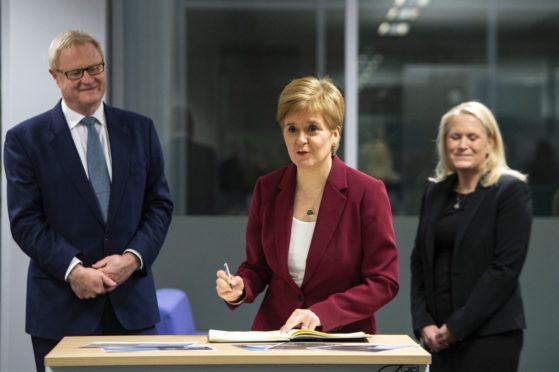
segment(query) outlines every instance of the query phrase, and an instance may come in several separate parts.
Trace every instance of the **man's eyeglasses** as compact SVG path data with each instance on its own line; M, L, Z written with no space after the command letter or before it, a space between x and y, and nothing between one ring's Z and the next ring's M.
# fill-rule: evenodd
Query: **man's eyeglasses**
M82 78L85 71L91 76L97 75L103 72L105 63L101 62L102 63L94 65L81 69L76 69L67 71L57 70L58 72L62 73L70 80L77 80Z

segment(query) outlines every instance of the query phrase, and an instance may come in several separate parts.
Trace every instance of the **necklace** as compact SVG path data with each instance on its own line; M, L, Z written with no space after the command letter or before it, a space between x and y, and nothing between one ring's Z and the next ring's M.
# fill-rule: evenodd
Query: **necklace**
M311 216L315 215L314 205L315 205L318 200L318 198L317 198L311 207L308 208L306 212L306 215L310 217ZM321 196L320 194L319 197Z
M315 206L321 197L322 195L322 191L321 191L312 204L306 211L306 215L310 217L315 215L316 213Z
M460 208L460 204L462 200L462 195L457 193L457 196L456 201L453 206L454 209L456 210Z
M461 194L457 192L456 193L456 200L454 204L453 203L453 208L456 210L461 209L459 208L464 207L464 204L462 204L466 201L467 197L471 194Z

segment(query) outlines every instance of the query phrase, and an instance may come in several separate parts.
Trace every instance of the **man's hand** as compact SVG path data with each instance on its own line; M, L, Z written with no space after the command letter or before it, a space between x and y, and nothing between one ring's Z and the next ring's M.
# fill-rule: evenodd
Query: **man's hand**
M92 268L96 269L110 278L120 286L125 281L137 270L140 265L139 259L134 254L126 251L123 255L113 255L105 257L92 265ZM108 290L113 290L114 288Z
M68 277L68 281L73 291L79 299L92 299L116 288L117 284L109 277L100 271L90 268L83 267L80 263L73 268Z

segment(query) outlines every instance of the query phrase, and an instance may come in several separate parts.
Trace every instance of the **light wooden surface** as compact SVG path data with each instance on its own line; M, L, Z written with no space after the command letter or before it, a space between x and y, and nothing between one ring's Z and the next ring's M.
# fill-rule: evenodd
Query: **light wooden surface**
M207 343L207 336L106 336L66 337L46 356L45 363L47 367L80 366L129 366L152 365L267 365L292 364L305 365L314 364L331 365L335 364L354 365L373 364L426 365L431 363L431 356L407 335L376 335L368 340L375 344L410 345L405 348L376 352L363 352L304 350L288 350L264 352L251 352L227 343ZM165 342L189 342L194 341L200 344L209 344L216 351L173 351L108 353L96 348L80 348L88 343L102 341Z

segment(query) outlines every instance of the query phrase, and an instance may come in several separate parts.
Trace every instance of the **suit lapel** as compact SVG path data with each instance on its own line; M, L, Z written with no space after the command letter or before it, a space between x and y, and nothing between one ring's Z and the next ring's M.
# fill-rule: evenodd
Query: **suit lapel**
M52 120L49 129L51 136L50 143L59 163L62 167L68 178L75 186L77 190L84 200L86 205L96 217L102 225L103 219L99 208L97 199L90 184L81 161L67 123L62 111L60 101L57 106L51 111L52 115Z
M126 188L126 183L128 178L130 165L129 161L132 148L131 139L129 129L125 123L121 121L119 117L115 115L114 110L109 106L105 104L105 112L111 152L112 170L111 191L107 221L107 224L110 224L118 209L123 195Z
M324 189L319 213L306 262L306 267L302 287L304 287L306 282L310 279L315 271L319 268L322 258L328 254L329 250L334 249L330 244L344 210L347 199L345 192L347 189L347 168L338 157L334 157L332 167Z

